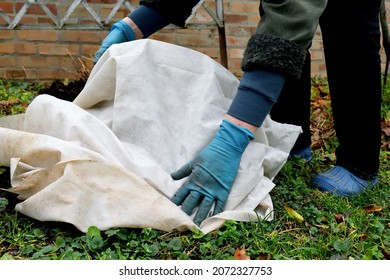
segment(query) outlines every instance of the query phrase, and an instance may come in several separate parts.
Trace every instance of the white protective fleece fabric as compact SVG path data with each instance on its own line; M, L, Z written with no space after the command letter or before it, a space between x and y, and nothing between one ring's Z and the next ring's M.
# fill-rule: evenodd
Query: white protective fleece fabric
M154 40L144 39L112 46L96 64L83 90L74 102L67 102L48 95L39 95L30 105L25 114L0 119L0 166L10 166L12 188L8 190L17 194L21 201L16 206L17 211L41 221L58 221L72 224L85 233L92 224L102 230L116 227L139 228L149 227L164 231L189 230L196 227L191 218L169 200L187 178L175 182L169 175L195 156L212 139L227 111L239 82L235 76L208 56L190 49ZM225 212L204 221L200 228L205 233L217 229L228 219L243 221L256 221L260 218L272 219L272 200L269 194L274 186L273 180L287 159L289 152L301 131L300 127L277 123L268 117L244 153L236 181L229 196Z

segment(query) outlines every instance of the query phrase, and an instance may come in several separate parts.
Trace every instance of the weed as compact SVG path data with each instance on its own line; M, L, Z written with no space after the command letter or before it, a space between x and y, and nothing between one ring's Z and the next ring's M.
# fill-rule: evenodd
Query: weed
M100 232L96 227L90 227L87 233L82 233L72 226L64 223L38 222L14 211L15 202L13 197L5 193L0 193L0 259L101 260L120 260L148 259L179 260L196 259L207 260L218 259L223 260L235 258L235 253L239 250L245 249L246 256L252 259L306 260L343 259L376 260L390 259L390 213L389 208L390 188L390 173L389 166L390 156L388 135L384 134L382 140L383 144L380 156L379 184L358 197L344 198L321 192L310 187L310 177L335 163L334 152L337 142L334 132L329 105L329 92L326 79L314 78L312 96L313 114L312 118L313 138L313 159L308 163L293 157L287 162L275 179L276 187L270 192L274 205L274 220L268 221L260 219L256 222L244 222L228 221L218 230L205 234L199 231L189 232L163 232L149 228L136 229L115 228ZM0 80L0 89L1 109L0 115L23 112L26 106L36 95L41 86L22 82L12 82ZM384 88L382 114L384 121L389 120L390 88ZM303 217L304 221L300 222L289 215L285 209L285 204ZM5 179L0 181L3 188L7 188L9 183L5 177L7 169L2 167L0 174ZM376 205L368 212L368 206ZM9 102L16 99L15 103Z

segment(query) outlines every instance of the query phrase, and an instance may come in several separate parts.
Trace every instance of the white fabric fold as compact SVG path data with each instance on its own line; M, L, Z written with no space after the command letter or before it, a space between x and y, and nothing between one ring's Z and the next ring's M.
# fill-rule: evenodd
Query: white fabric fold
M149 227L165 231L193 229L196 225L180 208L169 200L187 178L175 182L169 175L195 156L213 137L226 113L239 83L235 76L208 56L190 49L154 40L146 39L112 46L101 58L92 71L85 87L73 103L45 95L36 96L24 115L12 116L0 119L0 166L11 166L11 192L18 194L21 201L16 206L17 211L41 221L57 221L71 223L84 232L92 225L104 230L115 227L141 228ZM225 220L256 221L260 218L272 219L272 200L269 194L274 186L273 180L286 161L290 150L301 131L300 127L274 122L268 117L244 153L236 180L229 196L225 211L204 221L199 228L205 233L219 228Z

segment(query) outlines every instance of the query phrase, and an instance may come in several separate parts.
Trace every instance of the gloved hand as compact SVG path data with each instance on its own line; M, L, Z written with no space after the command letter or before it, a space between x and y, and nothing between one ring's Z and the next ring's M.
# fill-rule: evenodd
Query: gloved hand
M99 49L95 54L93 63L96 64L100 58L109 47L114 44L126 42L134 40L136 38L135 33L129 25L123 20L116 22L111 28L108 34L104 40L103 40L102 44Z
M171 175L174 180L178 180L183 178L189 176L189 180L183 184L173 197L172 200L176 205L181 205L181 209L190 216L197 206L198 208L194 221L198 226L207 217L215 201L215 207L213 213L215 215L223 211L229 193L237 174L242 155L247 146L254 136L248 129L238 126L227 120L223 120L217 133L209 145L200 152L197 156Z

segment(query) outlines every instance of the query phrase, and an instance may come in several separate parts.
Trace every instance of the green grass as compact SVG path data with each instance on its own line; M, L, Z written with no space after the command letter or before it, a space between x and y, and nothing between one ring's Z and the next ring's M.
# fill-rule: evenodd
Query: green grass
M248 223L229 221L220 229L205 235L199 232L181 232L173 231L168 233L148 228L142 229L112 229L101 232L92 226L87 233L82 233L70 225L63 223L39 222L14 211L15 199L5 192L0 192L0 242L0 259L152 259L183 259L212 260L233 259L237 250L245 248L245 254L252 259L309 260L342 259L368 259L381 260L390 258L390 213L389 209L390 193L390 173L389 166L390 156L389 137L383 134L383 149L380 154L381 166L378 185L358 197L344 198L324 193L310 187L310 178L319 171L327 168L334 163L334 150L337 144L332 128L331 111L326 106L319 110L314 110L313 117L314 131L320 131L323 139L318 139L314 148L314 158L309 165L295 158L287 162L275 180L276 186L271 193L274 205L275 220ZM0 81L0 95L3 100L19 99L16 105L28 103L35 95L40 86L21 82L14 84L8 81ZM328 94L326 80L313 78L313 99L328 101ZM390 89L386 88L384 92L382 114L384 121L388 120L390 101ZM304 217L303 223L288 215L285 209L286 204ZM8 108L7 114L22 112L24 107ZM5 179L2 184L7 184Z

